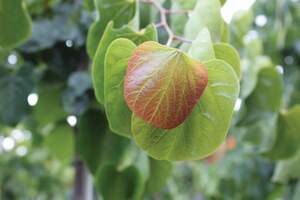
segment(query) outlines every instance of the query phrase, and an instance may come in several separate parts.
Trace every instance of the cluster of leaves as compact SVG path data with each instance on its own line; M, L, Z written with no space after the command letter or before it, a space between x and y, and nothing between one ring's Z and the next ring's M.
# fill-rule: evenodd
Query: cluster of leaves
M299 51L297 50L300 32L293 28L299 21L299 3L291 1L275 1L271 6L269 1L259 0L254 5L254 9L240 12L234 16L230 32L231 42L238 48L241 55L241 65L242 77L241 81L240 106L239 110L234 117L230 132L239 145L233 150L221 155L222 159L214 164L203 164L203 168L192 166L191 170L195 173L189 177L199 177L192 184L200 184L198 189L192 190L204 195L208 199L299 199L299 175L298 171L299 165L299 140L300 136L299 121L300 114L298 85L299 81ZM266 24L259 24L258 18L266 18Z
M224 1L214 0L188 1L150 0L145 3L133 0L89 0L70 2L66 0L0 0L0 131L17 127L32 131L32 149L48 149L52 159L59 160L61 167L67 167L77 155L88 167L93 176L97 190L104 199L137 199L150 198L153 194L164 199L188 199L205 197L209 199L256 199L298 196L300 187L294 183L300 175L296 169L299 165L299 124L300 110L299 85L300 81L299 64L300 51L298 38L299 6L294 2L278 0L272 5L262 0L256 2L255 15L266 14L269 20L266 27L253 27L253 11L241 12L236 16L230 28L222 19L220 9ZM212 153L222 144L229 129L240 145L213 166L198 162L176 165L173 174L171 161L201 159ZM169 11L191 10L189 15L169 15L165 17L174 34L181 36L184 40L172 41L171 47L160 45L170 41L170 33L160 24L161 11L153 4L159 4ZM37 93L39 98L36 106L32 108L26 103L29 93ZM70 114L78 119L77 125L72 128L65 121ZM1 185L5 186L5 195L18 195L19 191L12 191L5 180ZM52 195L62 188L55 187L46 191L46 198L60 198ZM241 107L231 120L238 95ZM241 63L238 52L230 45L229 40L241 53ZM170 180L162 192L157 194L171 176ZM283 65L284 75L279 73L282 68L275 65ZM241 79L241 91L239 96L239 83ZM8 174L1 165L2 173ZM32 194L21 194L30 198ZM281 30L274 32L274 26ZM37 183L31 183L36 188Z
M112 16L113 22L109 23L103 33L94 57L92 70L93 82L97 99L104 107L107 115L110 128L113 132L126 137L132 137L140 148L145 150L151 156L157 159L170 160L176 160L199 159L211 153L222 143L230 125L233 108L239 92L239 56L233 47L223 41L226 26L221 17L220 11L221 5L219 1L198 1L186 24L182 29L184 36L192 41L192 45L182 44L179 49L166 47L155 42L144 42L149 40L156 41L157 37L156 28L151 24L139 32L135 32L129 27L137 28L130 25L131 20L135 20L134 15L126 21L129 25L118 28L113 25L123 23L124 18L120 19ZM89 31L90 33L97 29L96 21ZM108 16L107 12L113 15L109 10L102 10L104 17ZM87 44L88 52L95 48ZM211 15L209 19L203 21L205 15ZM98 43L95 38L91 44ZM132 2L132 9L137 5ZM117 5L129 6L125 3ZM100 9L100 23L102 14Z

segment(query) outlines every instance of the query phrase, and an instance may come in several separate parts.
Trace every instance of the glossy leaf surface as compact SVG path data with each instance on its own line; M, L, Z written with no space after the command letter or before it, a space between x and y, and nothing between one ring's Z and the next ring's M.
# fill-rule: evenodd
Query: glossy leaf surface
M116 39L116 40L112 42L107 51L105 59L104 82L104 91L105 109L109 124L111 130L119 134L127 137L131 137L131 115L132 113L129 109L124 99L124 79L128 63L128 61L136 47L134 43L127 39L120 39Z
M106 28L100 42L95 55L95 59L93 61L92 72L93 86L94 84L96 98L100 103L104 104L104 69L105 55L108 48L112 41L118 38L126 38L132 40L135 44L139 44L151 40L157 40L157 34L155 26L150 25L143 30L139 32L135 32L127 26L119 29L114 28L114 23L109 23Z
M201 96L207 85L207 71L204 65L197 61L191 58L181 51L177 49L167 47L151 41L143 43L134 50L133 54L129 60L124 85L124 94L127 104L134 114L149 123L156 127L166 129L171 129L176 127L182 123L189 115Z
M172 130L166 130L154 127L135 116L133 116L132 123L132 128L133 136L137 144L151 156L157 159L164 160L193 160L202 158L210 154L223 142L229 128L233 111L233 108L239 92L239 82L237 77L231 66L222 60L211 60L211 61L204 63L208 71L208 85L200 100L194 108L192 112L183 124Z

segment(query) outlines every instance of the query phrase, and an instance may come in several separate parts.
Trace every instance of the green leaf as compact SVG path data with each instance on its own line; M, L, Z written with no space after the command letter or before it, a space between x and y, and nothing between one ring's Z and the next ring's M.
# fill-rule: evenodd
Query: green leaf
M254 61L246 60L242 60L243 71L241 83L241 97L245 99L246 98L252 93L256 86L258 78L258 74L261 69L268 67L273 67L273 65L269 57L263 56L257 56Z
M256 122L260 119L264 119L265 117L271 113L276 113L280 110L282 102L283 90L283 81L281 76L274 67L268 67L260 70L258 74L258 81L256 86L254 90L250 96L246 99L247 111L248 109L245 119L243 119L243 123L249 123Z
M229 43L230 39L230 31L229 24L227 24L224 20L223 25L223 30L222 32L221 39L220 41L224 43Z
M225 61L232 66L236 73L238 77L241 77L240 66L240 58L238 52L235 50L236 49L229 44L223 43L217 43L212 47L214 47L215 55L217 59L220 59Z
M127 26L119 29L115 29L113 23L109 23L106 28L100 42L95 55L95 59L93 61L92 72L92 76L93 82L96 98L100 104L104 104L104 69L105 55L108 48L112 41L118 38L126 38L132 40L135 44L139 44L151 40L157 41L157 34L156 29L154 25L150 25L145 28L139 32L135 32Z
M94 110L88 110L80 119L78 125L78 134L76 138L76 148L81 158L87 165L92 173L95 174L101 165L107 163L111 163L118 164L123 156L125 150L129 144L128 140L118 136L114 134L107 130L107 121L104 115L100 111Z
M45 139L45 144L50 153L59 160L63 163L67 164L73 160L74 156L74 141L72 128L66 124L60 124L52 129L49 134Z
M132 129L133 137L137 144L151 156L157 159L164 160L193 160L202 158L212 153L223 142L229 128L233 112L233 108L239 92L239 81L231 66L222 60L212 60L204 63L208 71L209 83L205 91L200 100L184 123L174 129L168 130L159 129L154 127L135 116L132 119Z
M46 85L42 86L38 89L38 95L39 97L38 102L34 108L33 109L33 114L35 118L40 124L42 126L46 125L50 123L54 123L67 117L67 113L64 110L62 106L61 96L62 94L62 86L58 84L54 84L50 85Z
M248 58L249 56L249 59L255 59L257 56L262 55L263 51L263 46L262 42L260 38L253 38L246 40L245 45L245 53Z
M100 15L100 19L99 19L93 23L89 30L87 40L87 51L90 57L93 58L95 53L96 53L97 47L107 24L111 21L113 21L116 28L119 28L126 24L130 22L131 19L135 16L136 10L136 4L135 0L97 0L97 4L96 5L99 11Z
M86 44L87 52L90 58L93 58L96 53L97 47L100 41L106 26L107 25L100 20L96 20L98 21L93 22L90 27L88 31L87 39Z
M0 38L0 46L4 48L12 48L17 46L21 44L27 40L30 37L31 33L31 20L29 15L27 12L25 5L22 0L0 0L0 33L1 31Z
M278 162L277 162L274 173L272 179L274 182L283 183L289 183L287 182L291 179L299 178L300 176L299 165L300 167L300 151L298 151L296 155L291 158L283 160L281 160Z
M156 192L159 192L166 183L168 179L171 175L172 171L172 165L170 162L166 161L161 161L153 159L150 159L150 175L148 180L146 184L145 194L148 195L152 194Z
M124 88L123 84L126 71L128 63L128 60L131 56L135 47L136 47L134 43L127 39L120 38L113 41L110 45L107 51L105 59L104 80L104 91L105 109L109 124L111 130L114 132L123 136L130 137L131 135L131 115L132 113L129 109L124 99Z
M137 47L129 60L126 74L124 82L124 94L126 103L136 116L158 128L171 129L180 125L189 115L204 91L208 82L206 66L191 58L180 50L161 45L159 43L150 41L142 44Z
M143 181L141 175L136 167L130 166L123 170L117 170L115 165L108 164L101 167L101 168L98 172L96 180L96 186L98 190L102 195L105 200L138 200L142 199L143 185Z
M0 121L8 125L14 126L26 115L29 110L29 107L27 102L27 98L30 93L32 89L32 84L30 80L25 77L15 75L13 76L6 76L0 77L0 88L1 86L0 95Z
M219 40L221 35L223 22L220 11L221 7L220 2L219 0L199 0L196 5L190 16L185 28L185 37L192 40L195 39L198 34L203 28L207 27L209 31L212 35L213 41Z
M207 28L203 28L199 33L195 39L193 41L188 53L190 56L201 61L207 61L215 58L215 53L213 47L211 38L210 33Z
M300 125L299 121L300 117L300 106L296 106L291 109L287 112L285 113L281 113L278 119L277 126L277 130L275 142L271 150L268 151L263 153L264 156L273 160L285 159L289 158L293 156L299 151L300 137Z

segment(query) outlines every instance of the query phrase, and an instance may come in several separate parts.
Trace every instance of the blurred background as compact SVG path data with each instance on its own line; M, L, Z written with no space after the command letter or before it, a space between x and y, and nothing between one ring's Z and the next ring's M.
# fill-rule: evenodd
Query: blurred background
M72 199L99 200L103 199L103 185L97 183L97 175L93 180L92 175L98 163L120 154L125 154L123 162L129 162L133 151L137 151L132 143L129 151L122 148L130 142L117 136L107 136L107 124L103 111L96 102L93 92L90 70L91 62L86 52L86 39L89 27L97 16L89 0L24 0L32 20L32 36L27 42L12 50L0 48L0 200L55 200ZM168 165L162 166L153 176L158 179L162 179L163 185L151 187L143 199L164 200L271 200L275 199L300 200L300 112L298 106L300 102L300 0L227 0L222 9L222 14L225 21L230 24L230 43L239 50L242 65L241 94L235 106L234 118L226 141L215 154L201 161L185 162L175 162L172 167ZM141 4L141 26L146 25L149 20L157 21L157 13L149 11L147 5ZM120 192L120 187L131 183L131 179L126 177L125 182L112 183L108 181L104 183L109 191ZM161 1L166 6L176 6L176 0ZM176 26L181 18L169 22L176 31ZM159 29L160 40L164 41L165 33ZM286 127L290 127L290 132L282 134ZM268 70L270 65L275 72Z

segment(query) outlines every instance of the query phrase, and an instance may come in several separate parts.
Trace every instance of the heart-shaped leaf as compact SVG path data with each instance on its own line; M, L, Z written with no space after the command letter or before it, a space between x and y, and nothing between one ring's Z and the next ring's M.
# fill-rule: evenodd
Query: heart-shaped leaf
M105 109L109 124L110 129L114 132L123 136L130 137L131 135L131 117L132 113L129 109L124 99L124 91L123 87L124 78L128 64L128 60L131 56L136 46L133 42L124 38L120 38L113 41L109 47L107 51L105 59L104 80L104 91Z
M184 123L172 130L167 130L154 127L137 117L133 115L132 122L132 135L137 144L151 156L157 159L164 160L191 160L203 158L214 151L224 140L231 122L234 105L239 93L239 81L232 67L224 61L215 59L204 63L208 70L208 85L204 93L191 113Z
M92 73L93 84L95 89L95 95L98 102L104 104L104 65L106 52L108 48L112 41L118 38L126 38L131 40L137 45L150 40L157 40L157 33L156 29L154 25L150 25L145 28L139 32L136 32L127 26L120 28L116 29L113 22L110 22L107 26L100 41L95 55L95 59L93 60Z
M164 46L156 42L150 41L142 44L135 49L129 61L124 83L124 93L125 99L129 107L134 113L138 117L158 128L169 129L175 128L185 120L191 112L201 96L208 82L207 71L205 67L199 62L191 58L181 51L177 49Z

